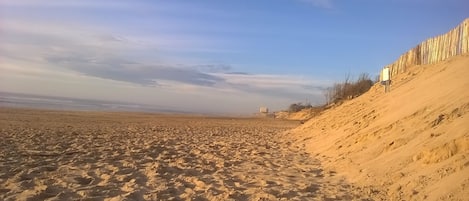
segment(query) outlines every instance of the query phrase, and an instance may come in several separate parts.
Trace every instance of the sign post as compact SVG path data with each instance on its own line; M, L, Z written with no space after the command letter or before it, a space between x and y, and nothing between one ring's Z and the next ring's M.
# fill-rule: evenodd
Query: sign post
M382 83L385 87L385 93L388 93L390 90L390 82L391 82L390 78L390 74L389 74L390 72L388 67L382 70Z

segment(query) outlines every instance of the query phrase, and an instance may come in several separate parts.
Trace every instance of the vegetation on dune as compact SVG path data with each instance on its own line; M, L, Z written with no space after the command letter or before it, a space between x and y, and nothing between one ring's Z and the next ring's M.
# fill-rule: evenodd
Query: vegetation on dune
M300 102L298 103L294 103L289 106L288 111L288 112L292 113L294 112L298 112L304 109L310 108L314 107L309 103L306 103L304 104Z
M369 75L365 73L361 73L356 81L351 81L350 74L346 76L344 82L336 83L331 87L325 90L324 94L327 102L326 105L339 103L345 100L354 98L360 96L366 92L372 87L375 82L371 80Z
M310 112L318 113L330 107L327 107L334 104L339 104L348 99L352 99L361 95L367 92L373 85L377 81L373 81L367 73L361 73L356 81L351 81L349 73L345 78L343 82L334 83L332 87L327 88L324 92L324 95L326 99L326 104L324 105L313 106L309 103L304 103L300 102L296 103L292 103L288 108L286 112L293 113L299 112L305 109L310 109Z

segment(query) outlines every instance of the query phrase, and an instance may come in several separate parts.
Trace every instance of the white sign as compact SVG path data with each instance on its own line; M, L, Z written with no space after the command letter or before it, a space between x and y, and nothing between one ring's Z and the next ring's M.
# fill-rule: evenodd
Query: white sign
M389 79L389 68L384 68L382 71L382 81L388 81Z

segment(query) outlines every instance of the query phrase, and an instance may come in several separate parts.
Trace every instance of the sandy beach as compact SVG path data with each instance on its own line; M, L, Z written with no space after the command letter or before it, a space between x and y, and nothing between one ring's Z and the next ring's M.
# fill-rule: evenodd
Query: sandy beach
M237 1L63 0L0 0L0 201L220 201L469 201L469 0L441 1L350 1L328 0Z
M300 148L292 146L289 141L280 138L282 132L298 126L299 122L256 118L231 118L124 113L50 111L39 110L0 108L0 200L349 200L354 198L350 185L332 172L323 172L320 163Z
M376 84L367 93L321 112L306 122L265 118L216 117L122 112L87 112L8 108L0 108L0 200L458 200L465 201L469 195L468 161L469 145L468 128L469 96L467 92L469 72L469 55L465 54L437 64L411 67L406 73L395 76L390 93L384 93L382 86Z

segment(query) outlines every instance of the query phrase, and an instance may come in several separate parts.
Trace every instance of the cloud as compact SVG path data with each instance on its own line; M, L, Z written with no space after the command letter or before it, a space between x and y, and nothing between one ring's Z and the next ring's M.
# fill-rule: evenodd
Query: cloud
M109 9L114 8L123 9L127 9L134 6L139 5L138 2L132 2L132 3L125 1L114 1L106 0L94 1L84 0L80 1L70 0L63 0L59 1L51 0L44 0L40 1L32 0L3 0L0 5L14 7L33 7L38 8L36 7L61 8L104 8Z
M210 88L214 91L236 93L245 93L256 94L269 97L280 98L290 97L291 98L298 97L301 101L305 98L322 99L322 90L328 86L329 82L325 81L313 81L309 78L298 76L259 74L251 74L243 72L231 72L233 67L226 64L201 64L197 65L183 64L147 64L130 61L116 57L97 57L90 55L85 55L81 54L57 55L44 58L51 65L64 67L84 75L106 79L131 83L149 87L157 86L176 90L181 89L190 89L194 92Z
M155 100L162 100L163 93L168 104L172 104L177 99L180 105L185 104L187 98L193 99L210 108L216 101L221 102L239 103L255 105L259 102L283 104L290 101L302 101L306 99L322 99L322 89L329 83L325 81L318 81L305 77L290 75L255 74L238 70L228 62L210 62L214 58L204 59L199 57L215 51L215 58L226 44L210 36L187 33L183 31L175 33L158 31L158 26L150 31L124 30L120 27L108 26L77 20L55 20L6 17L1 19L0 34L0 60L5 61L8 72L19 75L35 76L44 80L54 78L57 82L49 83L69 82L73 89L84 94L100 95L99 91L93 94L94 86L101 86L100 92L107 91L112 85L115 97L124 97L119 87L125 86L133 89L126 92L139 91L143 94L157 94ZM40 5L34 1L24 1L16 6L44 6L48 8L52 6L73 7L76 1L66 1L57 4L47 0L48 5ZM94 1L85 1L82 6L102 6L92 5ZM64 87L63 93L73 94L73 90ZM53 87L40 87L53 91ZM159 24L163 27L172 23ZM30 85L31 90L34 91L34 85ZM191 54L198 58L190 58ZM17 1L8 1L12 4ZM71 79L74 75L78 78ZM72 84L70 80L76 80ZM116 82L119 86L115 87Z
M59 71L72 71L82 75L134 84L147 87L159 87L176 90L189 90L193 92L202 91L216 91L222 93L247 93L276 98L295 97L301 97L300 100L306 97L317 96L319 90L308 89L304 86L324 85L319 82L312 82L308 79L295 76L256 74L236 71L231 65L222 63L188 62L157 61L139 61L122 53L127 51L136 52L148 52L148 44L142 46L140 41L133 36L124 36L117 34L98 31L90 32L83 32L71 30L64 30L59 26L49 25L44 29L28 29L28 23L22 23L8 23L12 26L0 28L9 35L0 40L6 42L4 46L0 47L0 52L4 52L3 57L10 57L10 59L29 60L36 58L33 62L42 62L42 66L50 66ZM152 52L153 57L159 53Z
M107 42L124 42L128 41L125 37L112 35L113 34L99 34L101 35L96 35L96 38L102 41Z
M3 44L0 51L4 57L25 60L35 58L52 66L62 67L85 75L149 86L158 86L158 80L169 80L189 84L205 86L212 86L219 82L223 82L223 79L206 73L227 72L232 68L228 65L222 64L180 64L165 61L135 62L138 58L132 58L132 54L142 53L147 54L151 53L150 57L159 56L156 52L152 51L155 47L159 49L166 46L187 50L203 44L190 43L198 39L180 37L176 39L170 36L166 37L147 38L151 42L142 41L133 36L128 37L93 29L93 27L77 25L67 28L64 24L56 23L43 23L39 21L5 20L4 26L0 27L1 36L0 40Z
M129 61L115 57L103 58L98 58L90 56L58 56L44 58L51 64L57 66L62 66L85 75L100 78L131 83L149 87L157 86L176 90L181 89L183 90L190 89L194 92L203 89L211 88L214 91L236 93L248 93L277 98L293 97L300 97L300 101L305 98L322 99L322 90L327 87L329 83L325 81L312 81L311 79L297 76L258 74L250 74L243 72L231 72L232 66L224 64L180 65L182 64L145 64Z
M124 54L127 52L152 52L153 44L141 45L145 42L140 41L133 36L126 37L84 27L67 29L61 24L43 24L39 22L27 22L19 20L6 20L5 25L0 28L3 36L0 40L4 44L0 49L4 57L10 57L11 59L30 60L34 58L49 65L71 70L84 75L132 83L147 86L158 86L158 80L168 80L183 83L204 86L211 86L224 81L224 79L207 73L228 72L232 67L225 64L180 64L172 62L154 61L145 63L135 62L135 58ZM191 46L192 39L187 39L182 42L170 42L178 40L176 39L162 37L152 41L156 47L175 46L174 48Z
M332 8L333 8L333 4L332 0L299 0L302 2L310 4L316 7L325 8L329 9Z
M234 90L252 93L253 94L263 94L261 95L277 98L284 98L286 97L300 101L307 98L311 98L317 100L323 100L323 90L330 85L330 81L322 80L312 80L314 79L299 76L289 75L280 75L258 74L234 73L226 73L220 74L219 72L218 76L224 78L226 87Z
M62 66L83 74L101 78L138 84L145 86L158 86L158 80L167 80L194 85L207 86L213 86L219 82L223 82L225 79L202 72L193 67L181 66L170 66L159 64L143 64L116 58L103 58L83 57L76 55L72 56L53 56L45 58L49 63L56 65Z
M214 73L225 73L229 72L232 68L230 65L222 64L207 64L203 65L199 65L193 66L196 68L201 71L205 72Z

